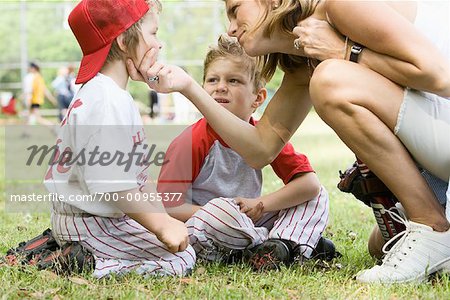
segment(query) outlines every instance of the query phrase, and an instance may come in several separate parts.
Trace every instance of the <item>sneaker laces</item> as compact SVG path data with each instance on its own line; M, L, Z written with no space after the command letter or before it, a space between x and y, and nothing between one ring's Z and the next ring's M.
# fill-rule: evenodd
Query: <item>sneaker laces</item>
M405 225L405 230L399 233L386 242L382 249L382 250L386 255L383 261L383 265L397 267L398 264L402 262L402 257L408 254L405 250L404 244L408 236L416 230L411 229L410 222L406 219L406 215L402 211L398 210L394 207L393 207L385 211L391 216L393 220ZM413 247L409 246L407 247L409 250ZM391 209L394 209L398 212L395 212ZM389 249L390 245L393 248Z

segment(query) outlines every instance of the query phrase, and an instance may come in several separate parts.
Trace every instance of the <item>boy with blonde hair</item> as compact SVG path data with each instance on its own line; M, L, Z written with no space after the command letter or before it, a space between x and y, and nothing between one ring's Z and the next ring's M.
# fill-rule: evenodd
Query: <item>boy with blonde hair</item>
M306 156L295 151L289 142L271 164L272 168L286 186L268 195L261 196L262 182L262 172L247 165L241 156L227 145L208 124L205 117L188 128L170 144L158 181L158 192L178 192L183 194L179 202L167 202L168 212L177 219L185 221L188 227L190 242L199 257L214 261L229 261L243 254L255 270L272 269L278 268L280 263L289 264L298 256L332 259L335 253L333 243L321 237L328 220L328 195L325 189L320 183ZM267 96L265 84L255 60L246 55L236 39L224 35L220 37L217 46L211 48L207 54L204 63L203 89L227 110L247 122L255 126L256 122L252 117L252 113L263 104Z
M83 52L83 56L76 82L83 85L76 95L62 123L57 145L61 158L58 164L50 166L44 181L49 191L58 195L60 201L52 203L52 233L60 245L68 243L62 252L66 254L79 247L93 254L95 261L95 276L100 277L113 273L126 273L133 270L140 274L165 275L183 275L188 273L195 263L195 253L188 243L187 230L185 224L169 216L160 202L137 201L156 192L147 179L147 165L143 163L134 163L124 167L115 161L105 164L89 161L73 163L64 158L64 153L76 158L81 153L101 152L100 157L120 153L128 155L137 151L145 152L147 142L139 112L126 88L129 77L125 62L130 57L137 65L147 51L159 52L161 45L156 37L158 25L158 15L162 5L156 0L82 0L69 15L69 24ZM83 196L92 196L93 201L73 201Z

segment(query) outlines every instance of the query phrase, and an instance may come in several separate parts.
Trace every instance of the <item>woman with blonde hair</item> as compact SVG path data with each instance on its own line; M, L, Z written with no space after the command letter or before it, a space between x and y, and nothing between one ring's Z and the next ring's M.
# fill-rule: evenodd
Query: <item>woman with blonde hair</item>
M251 127L229 114L202 91L200 87L175 68L153 63L152 54L148 54L138 69L146 78L157 76L158 81L149 82L150 87L166 91L179 90L195 104L218 134L252 166L261 167L269 163L297 129L309 111L311 102L320 116L332 127L344 142L384 183L394 194L404 207L409 220L401 220L407 229L387 244L397 243L386 253L382 265L358 273L357 280L364 282L406 282L426 279L429 274L450 267L450 225L440 204L417 168L416 162L447 183L450 177L450 48L449 3L445 1L437 2L422 1L398 2L389 1L273 0L268 1L250 0L226 0L226 10L230 23L228 34L235 37L249 55L261 57L263 72L269 80L278 65L285 73L282 83L257 126Z

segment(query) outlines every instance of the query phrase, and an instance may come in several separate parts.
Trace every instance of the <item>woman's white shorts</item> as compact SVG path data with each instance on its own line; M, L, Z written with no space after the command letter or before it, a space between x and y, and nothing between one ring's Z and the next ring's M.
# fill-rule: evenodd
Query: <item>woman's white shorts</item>
M404 99L401 106L394 132L403 143L417 162L424 168L443 180L448 182L450 177L450 99L443 98L432 94L420 92L414 90L406 89Z
M432 94L406 89L404 99L401 106L394 132L406 147L417 162L431 173L444 181L448 183L447 194L447 204L446 211L447 217L450 221L450 114L450 99L437 96Z

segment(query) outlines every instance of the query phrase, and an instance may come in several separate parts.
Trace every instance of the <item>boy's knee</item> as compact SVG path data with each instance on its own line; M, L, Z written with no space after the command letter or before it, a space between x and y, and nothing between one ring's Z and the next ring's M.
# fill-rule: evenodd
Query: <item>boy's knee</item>
M320 205L327 211L329 211L329 196L328 192L324 186L320 186L320 189L318 194L314 199L315 201L320 202Z
M190 274L194 267L196 262L196 253L192 246L188 244L188 246L183 252L179 253L182 257L183 258L181 264L183 265L181 273L176 275L178 275L185 276Z
M215 231L229 231L233 226L233 228L241 224L237 223L240 218L240 213L239 208L233 199L229 198L214 198L204 205L201 210L197 211L194 216L197 216L194 221L200 228L207 227Z
M238 206L233 198L213 198L215 199L211 199L208 203L203 206L203 210L219 213L217 214L221 215L223 214L228 215L234 215L239 213L240 211L239 206Z
M204 208L210 205L211 205L215 207L219 207L223 206L224 202L229 201L232 199L224 198L213 198L215 199L211 199L207 204L205 204Z
M192 271L195 265L196 261L196 253L192 246L188 244L188 246L183 252L178 252L167 257L163 257L168 261L164 262L160 261L156 264L163 269L161 271L162 275L171 276L184 276L189 275Z

